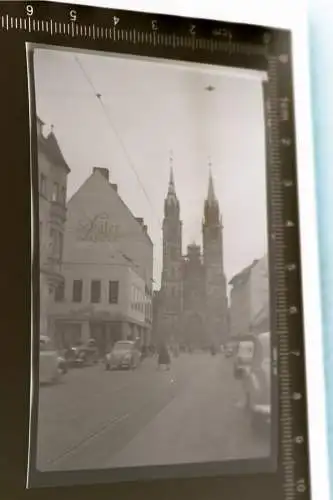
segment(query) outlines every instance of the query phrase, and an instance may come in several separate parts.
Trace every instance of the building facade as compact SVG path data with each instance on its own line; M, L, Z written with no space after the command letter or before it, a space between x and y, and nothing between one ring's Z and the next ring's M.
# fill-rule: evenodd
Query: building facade
M62 287L58 289L53 317L58 345L63 346L72 345L79 341L86 341L91 338L95 339L101 355L118 340L123 339L137 340L141 344L148 344L150 340L152 317L152 292L153 246L142 218L135 218L119 196L117 186L109 181L109 170L101 168L94 168L92 174L73 196L67 206L67 218L64 245L63 270L65 279Z
M38 191L39 201L39 232L40 282L39 286L40 298L40 334L52 337L53 333L52 324L50 320L56 290L63 282L62 265L64 236L66 217L66 203L67 177L70 170L62 154L53 130L45 137L43 133L43 122L37 117L37 144L39 187Z
M233 277L229 283L232 287L230 295L230 306L231 336L236 337L244 335L262 333L270 330L270 303L268 258L266 254L264 257L258 260L254 260L252 264Z
M158 301L156 327L156 337L171 344L183 344L190 347L206 347L212 344L221 344L228 335L228 304L226 288L226 281L223 265L223 230L219 204L214 192L213 180L210 172L207 197L205 201L202 227L203 243L203 250L201 254L201 247L195 243L188 245L186 255L182 255L182 222L180 218L180 204L176 192L173 171L171 166L168 190L164 205L163 236L163 266L161 284L161 288L158 294Z

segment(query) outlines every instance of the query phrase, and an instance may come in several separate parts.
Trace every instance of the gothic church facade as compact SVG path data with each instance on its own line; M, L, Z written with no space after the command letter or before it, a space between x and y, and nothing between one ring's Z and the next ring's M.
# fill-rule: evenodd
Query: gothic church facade
M200 245L194 244L188 245L186 255L182 254L182 222L180 218L180 203L176 193L173 171L171 166L168 190L164 203L163 236L163 266L161 280L161 288L158 294L158 305L156 309L157 318L155 320L157 341L163 341L171 345L183 345L194 348L202 348L223 343L228 338L228 313L227 284L223 264L223 228L218 199L216 199L211 171L209 175L208 193L205 201L202 225L202 252Z

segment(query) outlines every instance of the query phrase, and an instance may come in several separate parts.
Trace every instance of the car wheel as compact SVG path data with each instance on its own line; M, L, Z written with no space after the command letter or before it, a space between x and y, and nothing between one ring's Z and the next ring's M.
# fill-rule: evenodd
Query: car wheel
M108 371L110 371L110 364L106 363L105 365L105 369Z

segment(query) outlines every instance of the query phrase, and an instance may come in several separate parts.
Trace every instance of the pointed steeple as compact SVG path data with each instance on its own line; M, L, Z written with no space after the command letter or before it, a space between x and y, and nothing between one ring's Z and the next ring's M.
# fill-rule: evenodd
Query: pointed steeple
M214 185L213 181L211 165L211 161L209 159L209 176L208 191L207 200L209 204L216 202L215 192L214 189Z
M170 153L169 161L170 163L170 169L168 189L167 195L165 201L165 207L164 211L166 216L175 215L179 218L179 202L176 193L174 177L173 164L173 156L171 151Z
M173 166L173 156L171 151L170 154L170 174L169 179L168 194L174 195L176 194L175 189L174 175Z
M207 197L205 201L204 208L204 224L219 224L220 220L219 204L217 199L215 195L214 184L213 180L211 164L211 160L209 160L209 173L208 192Z

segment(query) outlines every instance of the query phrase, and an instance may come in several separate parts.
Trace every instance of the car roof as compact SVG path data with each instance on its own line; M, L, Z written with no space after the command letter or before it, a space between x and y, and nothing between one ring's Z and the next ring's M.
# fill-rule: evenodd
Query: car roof
M270 332L263 332L265 333L261 333L258 335L258 339L261 340L261 339L264 340L267 338L270 339Z
M118 343L125 344L130 344L130 345L134 344L134 341L124 340L119 340L121 341L117 341L116 344L120 344Z

